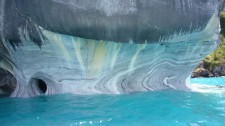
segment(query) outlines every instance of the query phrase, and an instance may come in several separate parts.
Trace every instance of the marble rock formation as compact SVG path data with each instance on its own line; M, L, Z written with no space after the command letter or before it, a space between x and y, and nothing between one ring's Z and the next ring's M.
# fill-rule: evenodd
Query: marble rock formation
M116 94L127 93L135 91L151 91L164 89L187 90L191 72L201 59L213 50L218 45L220 28L219 17L221 2L220 0L0 0L0 69L6 71L0 77L0 88L4 94L4 85L10 85L11 95L13 97L26 97L44 94L48 95L53 94L69 93L78 94ZM5 83L9 78L11 82ZM1 80L5 79L4 84Z

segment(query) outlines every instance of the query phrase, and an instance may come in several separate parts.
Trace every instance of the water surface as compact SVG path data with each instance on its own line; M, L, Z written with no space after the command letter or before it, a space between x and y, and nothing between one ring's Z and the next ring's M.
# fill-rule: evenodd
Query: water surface
M36 97L24 99L14 98L4 98L0 99L0 125L3 126L81 126L153 126L225 126L225 94L189 92L175 91L170 91L143 92L138 92L130 94L120 95L102 95L80 96L68 94L63 95L45 96Z

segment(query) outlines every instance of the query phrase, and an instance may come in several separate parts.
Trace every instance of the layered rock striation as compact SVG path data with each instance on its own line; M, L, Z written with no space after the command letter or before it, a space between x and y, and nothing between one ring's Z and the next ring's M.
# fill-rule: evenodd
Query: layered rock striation
M17 97L26 97L44 94L48 95L51 94L72 93L77 94L116 94L127 93L135 91L150 91L166 89L183 90L188 90L188 84L192 71L201 59L217 47L219 40L220 25L219 20L219 16L221 5L220 0L133 0L126 1L118 0L35 0L30 1L22 0L0 0L0 30L1 34L0 47L0 54L1 58L0 63L0 67L12 75L15 79L11 84L17 86L10 96ZM5 79L2 75L0 79Z

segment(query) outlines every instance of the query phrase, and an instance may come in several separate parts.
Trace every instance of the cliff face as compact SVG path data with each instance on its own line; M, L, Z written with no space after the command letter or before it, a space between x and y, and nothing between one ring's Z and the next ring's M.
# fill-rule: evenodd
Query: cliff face
M26 97L39 95L43 94L47 95L64 93L85 94L114 94L127 93L135 91L149 91L165 89L188 90L187 86L192 70L200 60L212 51L217 46L219 39L219 17L221 1L217 0L131 0L127 1L121 0L53 0L34 0L30 1L24 0L1 0L0 5L1 32L0 49L5 51L0 51L1 61L0 60L1 68L8 72L2 74L0 80L8 78L7 82L1 85L0 88L3 90L2 86L12 87L17 85L11 95L15 97ZM16 81L8 81L14 77Z

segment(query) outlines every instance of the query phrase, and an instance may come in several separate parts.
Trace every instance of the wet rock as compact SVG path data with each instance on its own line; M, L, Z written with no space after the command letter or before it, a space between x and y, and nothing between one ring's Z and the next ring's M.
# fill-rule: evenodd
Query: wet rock
M213 75L211 74L210 73L207 69L201 68L197 68L199 69L195 69L195 70L192 74L193 79L195 77L208 77Z

